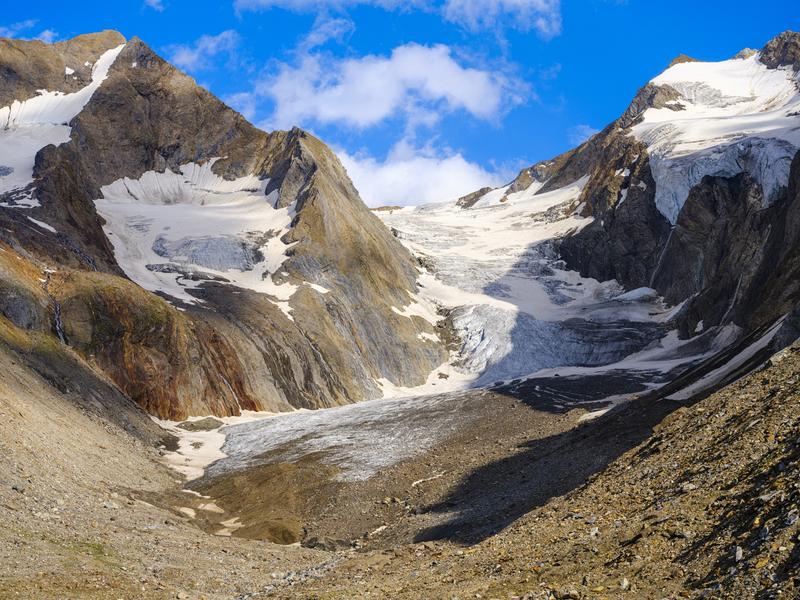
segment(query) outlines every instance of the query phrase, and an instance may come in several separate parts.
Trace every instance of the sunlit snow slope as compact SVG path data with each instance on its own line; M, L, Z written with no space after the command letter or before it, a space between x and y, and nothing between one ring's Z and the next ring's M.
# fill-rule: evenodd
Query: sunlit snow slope
M202 164L189 163L183 166L180 173L149 171L136 180L124 178L102 188L103 198L94 201L97 209L107 222L103 228L114 246L115 257L128 276L145 289L161 292L189 303L197 303L198 299L187 292L207 281L230 283L266 294L291 318L288 300L298 287L289 283L275 284L271 276L279 271L289 245L280 240L287 231L294 215L293 204L282 208L274 208L277 191L270 197L264 195L268 181L250 175L228 182L211 171L215 159Z
M656 184L656 206L673 225L691 189L706 175L729 176L745 171L755 176L764 189L765 202L770 203L787 183L791 162L800 144L800 97L795 73L791 67L772 69L763 64L756 53L748 58L739 58L715 63L705 62L687 62L674 65L653 80L652 84L669 87L677 91L681 97L660 108L650 108L645 112L643 121L634 127L634 135L647 145Z
M93 66L91 83L77 92L65 94L59 91L39 90L39 95L24 101L15 100L10 106L0 108L0 195L11 192L16 206L37 206L37 202L26 188L32 181L35 156L39 150L50 144L58 145L69 141L71 130L69 123L82 110L105 79L111 66L125 45L121 45L103 53Z

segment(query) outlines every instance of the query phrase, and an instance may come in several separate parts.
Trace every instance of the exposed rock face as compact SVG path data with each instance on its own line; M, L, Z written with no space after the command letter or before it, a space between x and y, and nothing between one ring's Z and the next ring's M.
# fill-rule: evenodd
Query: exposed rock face
M576 207L584 216L594 216L594 222L576 235L563 239L560 245L560 252L569 265L586 275L602 280L615 279L630 287L647 286L659 259L660 253L669 233L669 224L654 205L655 185L646 148L627 134L627 128L637 121L647 108L660 106L676 97L670 89L645 86L623 116L564 158L556 171L545 183L543 190L560 187L567 182L588 176L588 181Z
M638 91L632 102L623 114L618 125L622 128L628 128L635 124L641 119L644 112L651 108L669 108L672 110L681 110L680 106L672 103L680 100L681 96L675 89L667 85L656 85L652 83L648 83Z
M489 187L485 187L466 195L458 199L456 203L459 207L464 208L469 208L473 206L477 201L481 197L493 189Z
M36 95L38 90L43 89L53 91L74 92L83 87L91 80L91 66L103 52L125 42L124 36L115 31L106 31L98 33L81 35L69 40L50 45L39 41L28 41L0 38L0 106L10 105L14 100L23 101Z
M110 422L132 434L148 445L156 445L164 436L158 427L137 408L134 403L95 366L61 342L51 329L54 325L53 302L48 294L51 282L37 264L0 241L0 355L6 360L12 357L17 370L43 380L56 389L88 416L101 418L105 422Z
M733 58L736 59L746 59L757 54L758 52L757 50L750 48L744 48L738 52Z
M705 327L720 324L730 317L742 324L748 324L754 308L748 300L756 280L775 268L774 235L774 229L787 207L784 202L763 210L762 188L748 174L743 173L732 178L708 177L692 190L665 248L662 262L653 281L654 286L665 294L667 300L676 304L689 297L691 301L679 320L685 335L691 334L702 319Z
M599 172L589 185L597 180L597 186L588 188L591 192L585 195L585 213L602 215L578 234L564 238L559 245L561 255L568 264L578 269L583 274L603 280L616 279L631 288L649 286L652 274L660 260L663 245L669 237L670 227L668 221L659 213L654 204L655 184L651 175L647 155L641 155L627 176L617 168Z
M787 30L772 40L762 49L760 59L764 64L771 68L777 68L781 66L792 66L796 71L800 69L800 33Z
M770 234L764 260L751 284L747 289L742 303L752 314L752 320L757 324L766 322L777 315L790 314L796 317L798 301L800 303L800 152L793 162L785 203L778 204L772 209L776 214L770 226Z
M93 358L124 392L153 414L178 419L194 414L236 414L241 410L286 410L292 407L317 408L379 396L378 378L403 386L419 385L446 356L440 344L429 341L434 327L419 317L406 317L395 312L410 302L418 272L410 255L360 200L342 165L324 144L301 130L265 134L152 52L140 39L126 42L116 32L104 32L49 46L36 42L0 41L0 97L0 101L32 97L37 89L76 91L92 78L89 66L64 79L65 68L78 61L92 63L106 50L125 44L89 101L71 122L70 142L44 147L36 154L31 192L40 206L28 210L0 202L3 237L18 252L24 252L35 270L48 265L56 270L48 280L49 295L40 309L17 285L12 293L0 285L1 310L22 327L52 330L56 306L66 341L84 356ZM168 262L148 268L195 281L189 294L199 302L192 306L145 291L124 278L131 275L118 260L119 240L112 245L104 219L97 212L95 200L104 198L103 188L118 181L180 174L187 164L201 166L213 161L209 173L222 184L247 176L264 183L264 201L277 210L288 208L293 218L278 244L286 256L262 277L294 291L282 310L272 297L225 283L224 270L237 266L226 257L211 257L197 264L224 272L221 276L207 276L168 261L185 253L191 238L163 239L153 250ZM145 206L175 203L168 190L163 197L136 197ZM255 250L242 269L252 271L257 260L266 260L267 250ZM220 246L197 247L197 257ZM267 231L259 243L268 243L273 233ZM33 226L28 214L48 228Z
M687 55L682 53L677 56L670 62L669 67L679 64L689 62L696 62L697 60Z

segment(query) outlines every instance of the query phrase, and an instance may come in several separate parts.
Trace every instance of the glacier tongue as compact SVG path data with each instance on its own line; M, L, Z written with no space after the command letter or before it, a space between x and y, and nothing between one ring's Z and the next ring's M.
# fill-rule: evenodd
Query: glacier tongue
M474 385L487 385L528 375L545 368L572 366L596 366L612 364L652 344L664 336L663 320L668 311L652 293L627 296L615 281L601 283L565 269L554 248L554 240L593 222L574 213L574 205L587 181L586 177L559 190L537 194L539 187L509 195L488 193L471 208L464 209L450 203L377 213L429 270L420 277L420 290L415 302L416 313L434 315L438 306L450 310L450 320L461 342L449 366L462 374L417 390L406 390L408 395Z
M507 381L550 368L569 366L591 367L609 365L645 348L665 333L658 322L640 322L627 320L624 311L620 310L620 320L613 322L597 322L589 319L571 318L560 321L549 321L537 319L526 313L515 314L491 306L479 305L456 309L452 322L462 338L461 360L459 366L471 372L480 373L474 383L479 386L490 385L498 381Z

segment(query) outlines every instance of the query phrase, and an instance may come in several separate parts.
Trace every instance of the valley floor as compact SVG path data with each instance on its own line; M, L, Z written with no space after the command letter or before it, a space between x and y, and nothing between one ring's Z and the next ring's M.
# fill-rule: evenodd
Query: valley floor
M324 450L291 454L290 445L273 448L248 470L225 472L224 468L188 485L210 499L181 491L184 484L162 465L156 451L115 424L110 424L72 402L73 391L59 391L48 381L20 368L11 353L0 353L4 374L0 404L3 452L0 461L0 597L19 598L476 598L794 598L800 593L799 501L800 351L792 347L775 357L770 366L690 406L649 394L586 421L586 408L558 408L532 400L534 389L463 392L456 398L459 427L445 431L427 451L379 467L370 478L357 477L352 462L333 462ZM222 521L232 523L232 537L218 535ZM284 546L250 537L304 542ZM226 513L199 508L212 502ZM345 438L360 428L340 429Z
M353 552L321 578L281 590L281 597L318 598L681 598L796 598L800 593L800 471L797 467L800 450L800 349L794 347L776 356L772 365L689 407L652 395L573 428L568 414L552 431L539 434L512 427L496 441L504 450L453 483L448 492L426 510L451 512L447 525L417 532L416 543L393 546L385 539L371 552ZM386 531L397 531L414 518L402 515ZM400 502L414 501L414 492Z

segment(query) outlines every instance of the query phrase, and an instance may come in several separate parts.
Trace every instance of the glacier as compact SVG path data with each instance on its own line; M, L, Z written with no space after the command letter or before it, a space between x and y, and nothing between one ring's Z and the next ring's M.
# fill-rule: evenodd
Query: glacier
M222 282L263 293L293 321L289 300L299 287L289 282L276 283L271 276L279 272L290 245L280 240L289 229L294 213L294 204L276 209L277 191L270 196L264 193L269 180L250 175L228 181L212 172L216 158L200 164L190 163L182 165L178 173L167 170L163 172L149 171L136 178L123 178L101 188L102 197L95 200L97 211L105 220L104 231L113 245L115 258L128 277L142 287L190 304L199 304L203 301L189 291L202 286L205 281Z
M656 207L674 225L690 190L707 175L730 177L742 172L750 173L763 187L765 205L769 205L788 181L789 168L800 144L800 128L797 123L797 116L800 112L800 92L798 88L798 75L789 67L770 69L754 56L745 59L739 58L718 62L687 62L674 65L652 80L651 84L668 86L680 93L680 98L661 108L649 108L644 112L642 121L633 127L632 135L647 146L656 187Z
M535 183L526 190L506 195L506 188L490 191L469 208L462 208L451 202L376 212L427 269L420 275L418 297L401 314L425 315L435 323L444 309L459 340L459 347L450 358L447 381L430 381L417 388L404 389L406 395L497 384L554 367L609 365L659 342L667 333L663 323L670 311L653 292L626 295L616 281L598 282L566 269L558 257L554 244L557 239L588 225L593 218L579 216L573 209L588 179L583 178L560 189L537 194L542 186ZM452 377L454 371L462 377Z

